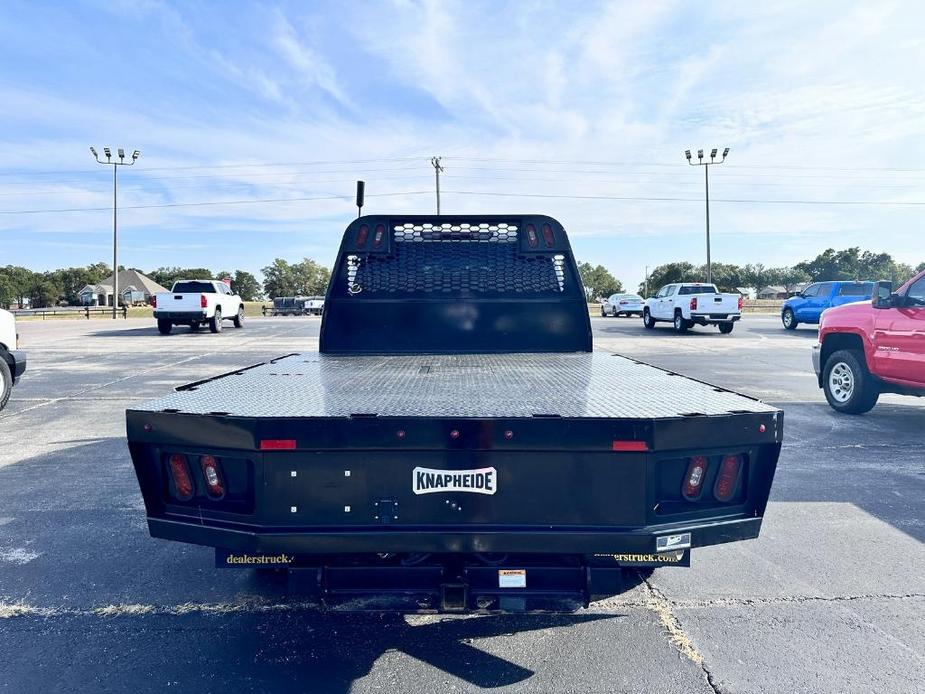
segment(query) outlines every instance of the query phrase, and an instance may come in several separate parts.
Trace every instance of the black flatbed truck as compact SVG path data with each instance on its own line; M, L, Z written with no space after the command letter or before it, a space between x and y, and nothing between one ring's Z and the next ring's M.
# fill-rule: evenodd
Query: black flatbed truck
M509 215L485 217L365 216L351 223L344 236L326 297L319 352L289 355L180 388L168 396L127 411L128 440L152 536L215 547L217 566L284 570L331 602L445 611L549 609L550 604L582 605L595 597L620 592L631 570L688 565L692 548L758 537L782 441L783 412L754 399L617 355L592 351L589 314L576 265L563 227L550 217Z

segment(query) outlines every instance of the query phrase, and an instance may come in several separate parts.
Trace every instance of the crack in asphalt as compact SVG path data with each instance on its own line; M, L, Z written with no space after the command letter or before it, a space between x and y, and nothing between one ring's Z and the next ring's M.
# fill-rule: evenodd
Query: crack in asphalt
M668 636L669 641L678 651L681 656L687 658L700 668L707 684L715 694L722 694L721 690L715 681L711 672L705 663L702 654L697 650L690 637L684 630L679 620L672 610L672 603L670 599L651 583L650 579L643 579L647 597L646 606L655 613Z
M906 593L904 594L864 594L837 596L782 596L771 598L720 598L708 600L669 600L670 606L684 609L707 608L712 607L764 605L839 602L848 602L864 600L900 600L925 598L925 593Z

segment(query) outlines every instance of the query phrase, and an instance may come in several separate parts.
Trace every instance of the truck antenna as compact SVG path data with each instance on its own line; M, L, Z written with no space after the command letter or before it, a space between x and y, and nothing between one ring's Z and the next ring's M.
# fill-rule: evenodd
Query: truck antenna
M361 216L363 204L364 204L365 182L358 179L356 187L356 205L358 209L358 218Z

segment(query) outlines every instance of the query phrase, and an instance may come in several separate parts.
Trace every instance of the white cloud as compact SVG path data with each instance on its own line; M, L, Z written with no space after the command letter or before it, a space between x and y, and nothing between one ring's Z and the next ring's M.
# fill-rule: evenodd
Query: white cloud
M352 106L351 102L338 80L335 71L332 66L302 41L293 26L282 13L277 13L275 32L273 41L281 56L297 71L303 84L307 86L317 86L345 106Z

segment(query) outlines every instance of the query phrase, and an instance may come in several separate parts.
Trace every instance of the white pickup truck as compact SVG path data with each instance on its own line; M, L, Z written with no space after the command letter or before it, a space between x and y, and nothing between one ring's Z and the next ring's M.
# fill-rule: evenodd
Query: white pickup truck
M16 329L15 317L7 311L0 309L0 410L2 410L8 401L13 387L26 369L26 353L18 350L18 335Z
M671 322L677 332L685 332L693 325L716 325L724 335L732 332L735 322L741 319L742 295L733 293L720 293L713 284L693 283L676 283L663 286L654 297L647 298L643 311L643 321L646 328L651 330L658 321Z
M166 335L170 333L174 325L189 325L192 331L197 331L203 323L208 323L212 333L221 332L223 320L233 320L236 329L243 327L244 315L244 303L240 296L236 295L223 280L177 280L169 293L157 293L153 298L154 315L160 333Z

